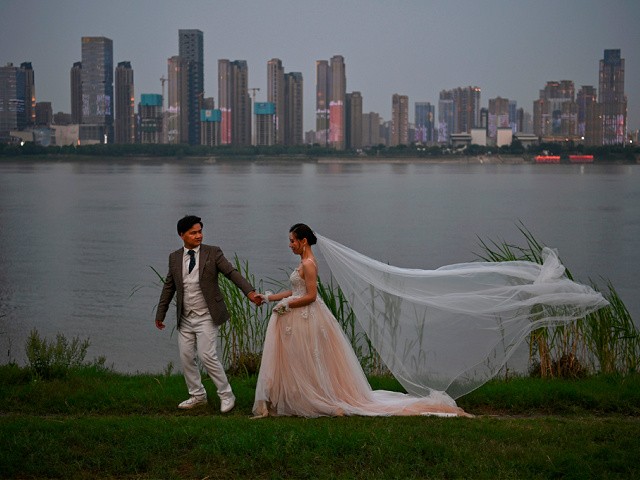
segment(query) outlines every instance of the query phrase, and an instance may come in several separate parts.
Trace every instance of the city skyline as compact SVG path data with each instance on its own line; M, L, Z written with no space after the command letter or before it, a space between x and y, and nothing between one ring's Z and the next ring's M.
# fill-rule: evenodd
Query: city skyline
M362 113L377 112L386 120L391 120L393 94L408 95L412 122L415 102L438 103L439 91L475 85L481 89L481 106L487 108L489 99L499 97L515 100L518 107L532 113L533 104L548 81L572 80L578 89L583 85L598 87L598 65L605 49L620 49L626 61L626 92L628 99L628 129L634 130L640 127L640 63L638 59L640 2L625 1L509 2L500 0L439 2L407 1L392 6L376 1L338 2L331 0L318 4L282 0L271 2L215 2L195 1L179 6L165 0L141 1L130 4L118 0L105 4L89 1L61 0L53 7L41 0L0 0L3 13L0 23L0 64L29 62L33 65L37 102L52 102L53 111L71 112L69 72L74 63L81 60L80 43L81 36L103 36L113 40L113 63L129 61L135 74L136 105L143 94L162 93L160 78L167 75L167 59L178 54L178 30L199 29L204 35L204 96L218 98L218 59L231 58L248 62L249 88L260 88L255 101L267 101L267 62L276 57L287 72L301 72L306 84L304 90L304 131L316 129L315 96L316 61L342 55L346 68L346 92L362 92Z

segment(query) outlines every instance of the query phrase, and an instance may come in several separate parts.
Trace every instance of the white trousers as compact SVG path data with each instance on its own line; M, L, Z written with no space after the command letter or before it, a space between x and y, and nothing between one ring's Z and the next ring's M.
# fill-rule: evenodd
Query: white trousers
M219 334L219 327L215 326L210 315L199 316L194 314L182 317L178 337L179 351L184 375L190 396L202 396L207 394L202 382L197 360L199 358L203 366L217 388L217 393L221 399L228 398L232 395L232 390L218 354Z

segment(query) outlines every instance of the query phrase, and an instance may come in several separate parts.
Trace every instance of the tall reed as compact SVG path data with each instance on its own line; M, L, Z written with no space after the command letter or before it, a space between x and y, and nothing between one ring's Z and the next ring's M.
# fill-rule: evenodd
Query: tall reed
M265 307L256 307L227 277L219 276L220 288L230 315L230 321L224 324L220 329L220 336L222 341L223 361L224 365L234 374L256 374L259 369L261 354L269 316L269 309ZM240 261L237 255L234 255L233 263L238 271L259 291L264 291L262 279L256 282L255 277L249 270L248 261Z

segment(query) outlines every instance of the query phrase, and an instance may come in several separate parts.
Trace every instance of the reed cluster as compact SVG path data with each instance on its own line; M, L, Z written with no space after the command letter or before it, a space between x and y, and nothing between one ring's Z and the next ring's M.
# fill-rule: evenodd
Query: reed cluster
M535 330L529 337L529 354L530 374L545 378L556 377L580 377L594 373L617 374L628 374L638 372L640 355L640 334L621 298L610 281L606 281L606 291L601 290L599 286L590 280L591 287L602 293L610 305L602 308L575 322L569 324ZM496 262L521 260L542 263L541 251L544 247L523 224L519 224L518 228L525 240L525 246L518 246L505 242L485 241L478 239L482 252L476 255L482 260ZM573 279L571 272L567 268L565 272L568 278Z

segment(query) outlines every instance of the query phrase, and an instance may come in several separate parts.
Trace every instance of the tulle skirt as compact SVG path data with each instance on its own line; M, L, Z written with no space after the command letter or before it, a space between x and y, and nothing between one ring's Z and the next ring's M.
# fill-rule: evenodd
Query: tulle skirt
M372 390L349 342L338 323L324 303L319 299L308 306L292 309L283 315L273 314L268 324L253 409L255 416L295 416L308 417L354 415L373 416L413 415L468 416L445 392L432 391L428 397L417 397L397 392Z

